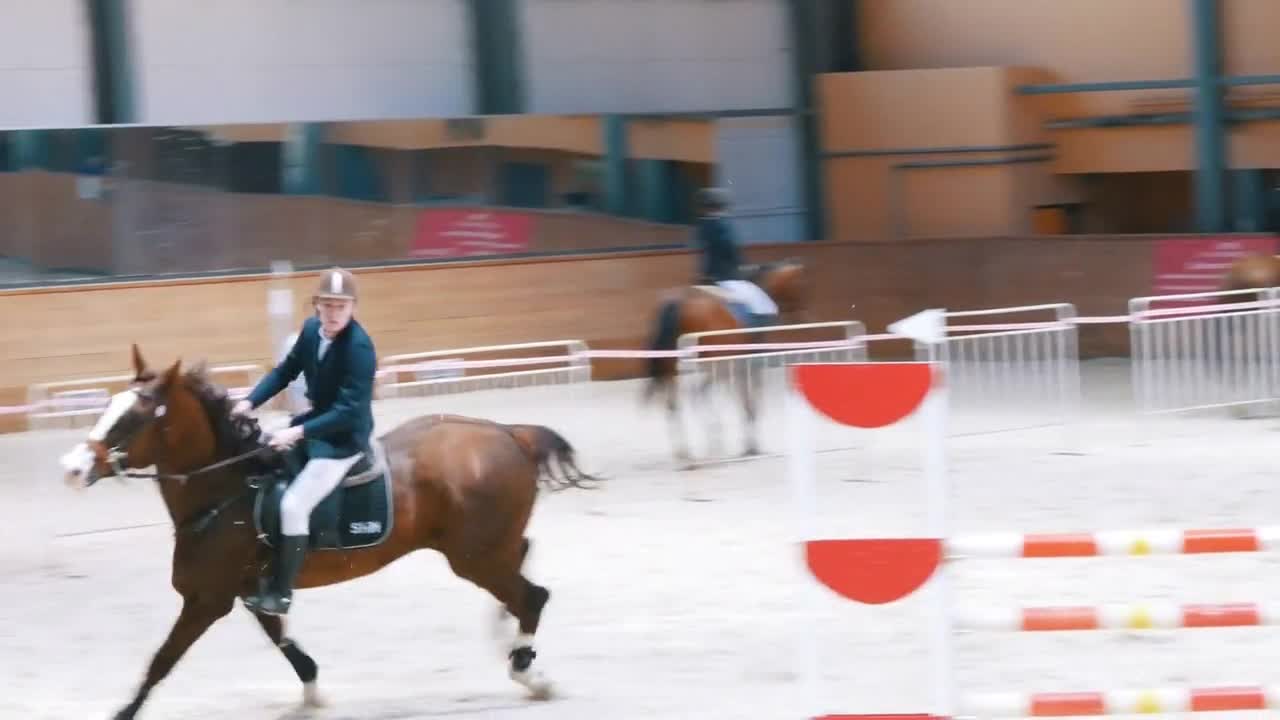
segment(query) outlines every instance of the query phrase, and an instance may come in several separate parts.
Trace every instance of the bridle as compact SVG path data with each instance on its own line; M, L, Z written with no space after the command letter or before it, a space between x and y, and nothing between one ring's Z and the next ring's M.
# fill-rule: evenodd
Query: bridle
M175 480L184 484L189 480L270 452L275 450L268 445L263 445L252 450L201 467L188 473L174 473L142 472L126 468L122 463L128 456L128 451L121 448L127 445L146 424L144 420L136 428L132 428L121 439L106 450L105 462L112 469L112 474L105 477L165 480ZM238 423L241 437L246 440L253 431L250 420ZM164 405L157 405L150 419L162 424L165 418ZM139 399L155 404L156 400L155 395L135 387Z

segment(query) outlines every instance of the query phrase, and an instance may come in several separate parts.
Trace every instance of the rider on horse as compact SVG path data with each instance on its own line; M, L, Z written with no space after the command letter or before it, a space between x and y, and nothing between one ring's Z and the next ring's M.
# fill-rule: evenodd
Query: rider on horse
M234 406L233 414L244 414L272 399L301 373L305 378L311 409L292 419L290 426L271 437L270 445L284 451L302 441L301 453L307 461L285 492L280 506L282 535L271 581L261 592L244 600L249 609L268 614L287 614L292 598L292 587L309 547L309 519L314 508L336 489L346 473L361 457L370 453L369 438L373 429L372 400L377 361L373 341L353 316L357 295L354 277L347 270L335 268L324 272L312 298L316 314L305 321L289 353L257 385L249 395Z
M700 283L716 285L724 289L749 308L752 313L759 315L775 315L779 312L776 303L756 284L742 278L741 257L732 228L725 216L729 203L728 192L721 188L704 188L697 193L697 203L700 216L696 226L694 244L701 252Z

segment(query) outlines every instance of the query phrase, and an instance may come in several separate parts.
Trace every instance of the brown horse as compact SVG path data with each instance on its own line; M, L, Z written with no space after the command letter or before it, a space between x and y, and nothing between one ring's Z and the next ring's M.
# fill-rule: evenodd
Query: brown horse
M1226 291L1276 287L1280 286L1280 255L1256 254L1238 259L1232 263L1222 284L1222 290ZM1245 302L1257 299L1249 297Z
M509 652L509 675L537 698L550 698L551 682L533 667L533 638L550 593L521 574L530 541L524 536L540 479L565 488L593 478L576 468L573 448L555 431L540 425L506 425L475 418L435 415L409 420L374 441L377 460L352 470L364 478L348 475L339 491L332 534L317 540L317 513L312 514L312 546L296 584L299 589L336 584L370 574L407 554L427 547L442 552L454 573L489 592L519 622L519 632ZM273 553L272 497L277 510L284 481L276 474L282 457L274 457L255 418L230 416L231 399L205 376L203 365L181 374L179 361L160 374L150 371L134 346L135 380L130 388L114 396L87 439L61 458L67 482L82 489L107 476L154 477L175 528L171 583L183 599L182 609L168 636L154 656L134 699L114 716L119 720L133 719L150 693L201 635L255 589ZM282 617L254 614L258 622L292 666L304 687L303 703L310 706L323 704L316 688L317 665L286 632ZM155 465L156 473L148 476L127 470Z
M664 294L661 300L649 349L657 351L675 350L680 335L697 332L740 329L744 332L716 336L715 345L743 344L759 338L760 333L754 332L734 313L729 300L718 286L694 285ZM781 318L792 316L799 320L808 320L811 284L806 266L802 260L787 259L780 262L749 268L744 278L756 284L770 296L778 307ZM659 391L665 391L668 422L676 458L687 468L692 466L692 456L685 437L678 402L679 390L677 358L669 357L651 358L648 364L649 381L643 393L646 401ZM743 378L736 383L743 409L745 425L745 457L759 454L755 427L757 412L755 390L758 383L758 366L748 361ZM719 425L713 416L712 443L719 444ZM698 392L705 397L712 381L709 374ZM699 357L741 354L736 352L706 352Z

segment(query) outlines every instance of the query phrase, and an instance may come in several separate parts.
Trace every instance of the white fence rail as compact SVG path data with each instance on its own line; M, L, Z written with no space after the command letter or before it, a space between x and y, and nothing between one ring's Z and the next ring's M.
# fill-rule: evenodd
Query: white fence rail
M1082 407L1078 330L1081 324L1128 323L1131 340L1130 375L1135 410L1141 415L1256 406L1280 401L1280 288L1132 298L1126 316L1078 318L1073 304L1061 303L947 312L947 339L940 347L916 346L916 359L944 359L950 364L952 434L961 435L1077 424ZM577 339L445 349L383 357L377 380L377 397L429 396L487 390L543 386L552 394L559 385L585 386L591 379L593 358L648 358L658 354L676 358L680 377L682 404L727 425L743 413L737 388L750 372L757 378L759 416L775 415L782 367L792 362L866 361L871 336L860 321L851 320L684 334L673 351L593 350ZM26 416L29 429L80 425L97 417L109 397L133 378L122 375L38 384L29 388L26 405L0 408L0 414ZM211 367L210 372L241 395L262 376L263 368L249 363Z
M722 451L735 453L742 440L737 431L746 417L741 395L746 384L751 379L760 442L767 446L783 432L770 429L782 421L784 369L787 364L802 362L846 362L868 360L865 324L850 320L761 327L749 330L722 330L688 333L678 337L677 344L681 407L692 414L706 419L704 427L711 439L710 452L714 455ZM721 443L716 442L725 427L734 428ZM840 441L847 441L847 433Z
M450 349L395 355L383 359L378 375L377 388L378 396L385 398L413 395L435 395L507 388L584 383L591 379L591 367L586 343L580 340L549 341Z
M1130 300L1131 374L1136 407L1140 414L1167 414L1228 407L1238 408L1275 402L1280 396L1280 288L1141 297ZM1207 303L1194 307L1181 306L1196 299Z
M135 379L132 374L116 375L37 384L28 387L26 411L28 430L34 430L61 427L76 427L92 424L106 406L111 396L128 386ZM214 380L231 386L228 391L233 397L240 398L247 394L264 374L262 366L254 364L229 364L208 367L207 373ZM238 385L233 384L237 377L242 382Z
M1069 427L1075 424L1081 405L1081 384L1075 307L1067 303L947 312L947 340L936 348L925 345L916 345L917 360L945 360L950 364L951 434L962 435L1055 426Z

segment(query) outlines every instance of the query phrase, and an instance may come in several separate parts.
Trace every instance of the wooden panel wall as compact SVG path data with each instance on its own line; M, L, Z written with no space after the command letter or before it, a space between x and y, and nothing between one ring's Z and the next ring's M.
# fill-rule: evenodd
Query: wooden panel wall
M643 347L659 291L687 283L694 272L694 258L684 251L358 270L363 300L357 315L374 336L380 355L489 344L580 338L599 348ZM857 318L875 333L891 321L926 307L973 309L1048 302L1075 302L1081 314L1123 314L1127 298L1150 292L1153 237L1043 236L1039 237L926 240L895 243L824 243L753 246L746 253L757 262L797 255L808 259L816 271L816 317L827 320ZM127 371L129 344L137 341L153 362L205 358L212 363L270 362L265 308L268 277L248 277L0 292L0 313L16 325L18 341L0 344L0 404L16 403L32 383L108 375ZM1086 356L1127 354L1127 331L1124 325L1083 327L1080 348ZM600 379L637 375L641 361L601 361L594 370ZM302 318L314 276L301 274L291 280L298 299L297 318Z

